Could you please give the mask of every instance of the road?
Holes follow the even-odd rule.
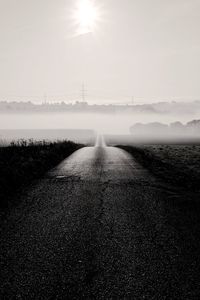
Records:
[[[198,203],[186,208],[193,195],[169,187],[155,178],[144,169],[125,151],[112,147],[106,147],[100,138],[95,147],[86,147],[74,153],[57,167],[40,180],[32,185],[21,197],[21,204],[11,212],[1,229],[1,299],[199,299],[200,292],[199,279],[199,250],[200,244],[199,207]]]

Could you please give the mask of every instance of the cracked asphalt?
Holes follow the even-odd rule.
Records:
[[[200,209],[198,201],[198,195],[170,187],[155,178],[144,169],[125,151],[112,147],[107,147],[100,142],[96,147],[86,147],[74,153],[43,178],[34,184],[21,196],[20,205],[11,211],[8,217],[1,226],[1,237],[0,266],[1,270],[0,299],[200,299],[199,271],[200,265],[199,251],[200,243]]]

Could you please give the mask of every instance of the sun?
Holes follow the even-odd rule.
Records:
[[[78,28],[77,29],[77,33],[81,35],[82,34],[91,33],[89,32],[94,32],[96,24],[98,20],[98,10],[94,3],[94,1],[90,0],[79,0],[78,4],[77,2],[77,7],[74,13],[74,19]]]

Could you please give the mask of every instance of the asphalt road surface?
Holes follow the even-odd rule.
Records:
[[[199,238],[200,234],[199,205],[195,195],[169,187],[155,178],[145,170],[125,151],[112,147],[106,147],[100,138],[95,147],[86,147],[74,153],[42,179],[34,184],[21,196],[20,205],[12,211],[2,225],[1,234],[1,278],[0,282],[1,290],[1,299],[199,299],[200,295],[199,274],[200,261],[199,256],[200,243]]]

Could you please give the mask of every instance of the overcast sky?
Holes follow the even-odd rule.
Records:
[[[79,97],[82,82],[84,82],[88,93],[88,99],[100,103],[106,100],[115,101],[128,101],[131,95],[147,99],[158,98],[172,99],[172,97],[195,98],[200,98],[200,0],[110,0],[94,1],[94,5],[98,9],[100,20],[97,20],[94,32],[76,36],[77,30],[76,25],[73,19],[73,13],[77,6],[76,0],[0,0],[0,100],[5,95],[9,100],[9,95],[20,96],[34,96],[46,94],[50,97],[60,95],[68,95],[69,99],[74,99]]]

